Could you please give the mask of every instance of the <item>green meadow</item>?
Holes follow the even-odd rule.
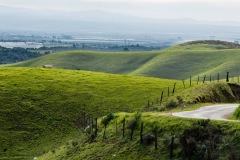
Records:
[[[18,155],[25,156],[34,154],[38,155],[44,153],[52,145],[63,141],[79,131],[78,122],[84,113],[89,117],[100,117],[110,112],[118,112],[120,111],[131,112],[144,109],[148,104],[148,100],[152,103],[154,100],[154,105],[160,107],[160,104],[156,102],[160,97],[162,91],[167,92],[167,86],[172,87],[174,83],[177,83],[176,93],[181,91],[183,88],[180,81],[162,79],[127,76],[101,73],[97,73],[86,71],[77,71],[53,69],[21,68],[0,68],[0,117],[1,129],[0,140],[1,146],[0,151],[0,155]]]
[[[109,73],[121,74],[139,76],[157,77],[171,79],[188,79],[191,75],[196,81],[198,76],[202,77],[207,74],[208,78],[211,74],[216,79],[218,73],[220,73],[220,78],[225,78],[226,72],[230,72],[230,75],[236,77],[240,75],[238,67],[239,65],[240,51],[239,46],[232,43],[221,41],[197,41],[195,42],[190,42],[177,45],[161,51],[139,52],[105,52],[83,51],[73,51],[57,53],[45,56],[35,59],[15,64],[12,66],[21,67],[41,67],[45,64],[50,64],[57,68],[76,70],[84,70]]]
[[[239,135],[239,123],[218,121],[200,121],[196,119],[187,119],[172,117],[171,112],[194,109],[207,104],[240,102],[240,93],[238,63],[240,49],[235,44],[221,41],[197,41],[181,44],[161,51],[141,52],[108,52],[72,51],[52,54],[15,64],[0,66],[0,159],[46,159],[169,159],[169,152],[171,139],[174,135],[173,155],[171,159],[181,159],[189,157],[205,159],[228,159],[232,157],[239,158],[240,140]],[[157,145],[152,144],[148,145],[140,143],[142,134],[158,134]],[[231,79],[229,84],[225,81],[226,72],[230,72]],[[54,69],[42,69],[43,64],[52,64]],[[239,119],[239,107],[232,118]],[[196,149],[191,152],[186,146],[191,145]],[[216,81],[217,72],[220,73],[220,82]],[[113,115],[106,125],[108,115]],[[145,127],[141,133],[141,122]],[[122,128],[126,121],[126,129]],[[206,74],[206,80],[201,79]],[[200,82],[196,81],[200,75]],[[123,136],[123,130],[125,130],[125,136]],[[133,125],[134,131],[130,129]],[[94,122],[97,117],[98,122]],[[104,137],[104,127],[106,133]]]

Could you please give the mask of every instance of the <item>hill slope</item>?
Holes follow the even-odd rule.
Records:
[[[183,92],[183,86],[181,81],[143,77],[139,77],[90,72],[88,71],[77,71],[54,69],[22,68],[0,68],[0,157],[4,159],[32,159],[33,157],[41,155],[56,147],[61,146],[69,140],[79,137],[82,142],[82,135],[80,131],[83,127],[83,121],[90,121],[90,118],[100,118],[110,112],[120,112],[118,111],[130,112],[142,110],[148,105],[149,100],[151,109],[161,108],[160,101],[161,92],[164,91],[164,101],[163,105],[168,102],[172,102],[171,99],[177,99],[181,105],[186,105],[199,102],[225,102],[238,100],[229,85],[225,83],[211,83],[207,82],[203,85],[197,85],[194,81],[191,89],[188,82],[186,82],[187,89]],[[172,97],[168,98],[167,94],[169,86],[171,91],[174,83],[177,83],[176,94]],[[168,123],[164,124],[169,132],[180,124],[180,120],[173,120],[173,125],[168,126]],[[91,153],[85,150],[88,158],[91,159]],[[125,146],[129,143],[123,142]],[[143,150],[140,154],[144,154]],[[183,99],[179,98],[181,95]]]
[[[166,160],[171,159],[177,160],[188,159],[190,156],[184,152],[184,147],[195,151],[191,153],[191,159],[201,160],[214,159],[227,159],[231,156],[239,157],[240,155],[239,149],[240,149],[239,139],[240,133],[240,123],[214,121],[210,122],[207,120],[202,120],[172,117],[163,116],[159,116],[159,113],[144,113],[140,119],[134,132],[132,140],[131,141],[130,135],[131,129],[126,128],[124,139],[122,136],[122,125],[121,121],[125,118],[128,125],[134,118],[134,114],[119,113],[115,119],[111,121],[106,130],[106,138],[102,138],[104,130],[102,125],[99,122],[98,135],[93,142],[89,142],[86,132],[65,143],[64,145],[54,148],[47,153],[37,158],[40,160],[61,159],[77,159],[92,160],[96,159],[119,160],[125,159],[128,160],[147,160],[162,159]],[[149,136],[157,135],[157,143],[151,142],[146,145],[147,138],[143,136],[143,143],[140,143],[140,124],[143,123],[143,135],[151,135]],[[170,148],[172,136],[174,137],[173,158],[170,158]],[[207,154],[206,150],[211,150],[211,154]],[[191,148],[185,147],[191,145]],[[116,129],[116,122],[118,127]],[[213,144],[214,146],[210,145],[208,144]]]
[[[101,72],[121,74],[128,74],[134,71],[155,57],[160,54],[157,52],[139,52],[141,53],[133,52],[103,52],[83,51],[71,51],[65,52],[57,53],[35,59],[14,65],[18,67],[42,67],[43,64],[51,64],[55,67],[58,68],[78,70],[85,70]]]
[[[148,101],[155,101],[163,90],[166,94],[167,87],[177,83],[177,91],[181,91],[182,89],[178,81],[141,77],[137,77],[80,71],[76,71],[52,69],[16,68],[0,68],[0,149],[0,157],[24,157],[30,157],[39,155],[50,149],[54,145],[60,144],[78,133],[82,120],[84,114],[86,118],[91,118],[100,117],[108,112],[129,111],[134,111],[141,110],[147,105]]]
[[[32,60],[16,64],[13,66],[22,67],[40,67],[44,64],[51,64],[57,68],[80,70],[85,70],[112,73],[134,75],[157,77],[175,79],[186,79],[191,76],[195,78],[198,76],[209,75],[211,74],[216,77],[219,72],[222,79],[226,72],[230,72],[231,76],[240,76],[239,68],[240,52],[239,45],[227,42],[217,41],[197,41],[195,42],[191,42],[178,45],[162,51],[140,52],[98,52],[78,51],[74,51],[58,53],[42,57]]]
[[[239,76],[240,74],[238,70],[239,65],[238,62],[240,58],[240,51],[239,46],[231,43],[215,41],[198,41],[196,42],[191,42],[183,44],[178,45],[163,51],[165,53],[158,56],[134,72],[130,73],[133,75],[141,75],[157,77],[165,77],[173,79],[182,79],[180,78],[186,79],[190,76],[196,78],[197,76],[210,75],[210,74],[216,78],[218,72],[223,79],[227,71],[233,76]]]

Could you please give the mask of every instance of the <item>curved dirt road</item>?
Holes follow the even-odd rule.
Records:
[[[188,111],[173,113],[171,114],[174,116],[188,118],[195,118],[204,119],[221,120],[227,120],[227,119],[223,117],[225,117],[230,114],[232,114],[239,105],[240,104],[217,104],[219,105],[214,105],[202,107],[196,110],[192,111]]]

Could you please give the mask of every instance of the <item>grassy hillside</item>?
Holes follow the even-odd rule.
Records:
[[[176,92],[180,92],[183,88],[179,81],[151,78],[137,77],[80,71],[63,70],[53,69],[15,68],[0,68],[0,150],[0,157],[12,157],[9,159],[20,157],[27,157],[37,156],[44,153],[54,146],[62,143],[79,133],[79,127],[81,123],[84,112],[87,119],[88,118],[100,117],[109,112],[128,111],[126,112],[141,110],[150,102],[158,100],[162,91],[167,92],[167,86],[172,87],[174,83],[178,83]]]
[[[220,103],[224,103],[240,101],[240,94],[239,92],[240,88],[239,84],[225,83],[221,82],[219,83],[215,83],[200,85],[190,88],[186,89],[176,96],[181,96],[184,101],[188,102],[199,103],[197,102],[205,103],[203,102]]]
[[[83,51],[71,51],[67,52],[56,53],[46,56],[14,65],[14,66],[27,67],[42,67],[43,64],[52,64],[56,68],[70,69],[77,70],[85,70],[102,72],[122,74],[128,74],[136,70],[159,54],[158,52],[139,52],[141,53],[133,52],[103,52]]]
[[[135,160],[142,159],[146,160],[161,159],[167,160],[168,159],[182,160],[183,159],[199,159],[203,160],[206,159],[227,159],[230,157],[239,157],[240,155],[239,149],[240,149],[239,141],[240,131],[240,123],[215,121],[209,122],[206,120],[199,121],[195,119],[186,119],[174,117],[159,116],[157,113],[143,113],[134,132],[133,140],[130,139],[131,130],[126,127],[126,132],[123,139],[122,132],[123,125],[122,121],[124,117],[128,126],[132,121],[135,115],[133,114],[120,113],[120,114],[115,115],[115,119],[113,119],[107,127],[106,132],[106,138],[103,138],[103,126],[99,121],[99,132],[97,137],[91,143],[89,140],[88,133],[83,133],[71,140],[67,141],[63,145],[53,148],[45,154],[37,158],[40,160],[63,159],[77,159],[92,160],[97,159],[120,160],[124,159],[129,160]],[[140,143],[140,125],[143,121],[143,135],[157,135],[157,149],[155,147],[154,141],[147,145],[146,143]],[[170,158],[170,152],[172,136],[174,137],[173,153],[173,157]],[[142,140],[146,140],[144,136]],[[184,153],[184,148],[185,150],[185,156]]]
[[[161,51],[165,53],[158,56],[131,74],[136,75],[167,77],[173,79],[186,79],[192,76],[196,81],[197,76],[203,77],[204,75],[213,76],[217,77],[218,72],[222,78],[225,76],[226,72],[230,72],[232,76],[239,76],[240,74],[237,68],[239,67],[238,61],[240,58],[240,49],[230,45],[230,44],[225,44],[224,42],[215,44],[210,41],[198,41],[196,42],[192,42],[178,45],[163,51]]]
[[[53,69],[21,68],[0,68],[0,157],[6,159],[31,159],[36,156],[44,154],[57,147],[62,146],[69,140],[77,138],[81,142],[86,135],[81,134],[83,125],[83,117],[87,119],[92,118],[100,118],[110,112],[129,112],[147,110],[154,110],[162,108],[162,105],[172,108],[177,107],[175,104],[180,106],[202,102],[217,102],[212,100],[211,96],[223,98],[223,102],[228,102],[228,95],[232,95],[233,101],[237,99],[230,86],[224,83],[211,83],[207,82],[203,85],[198,85],[194,82],[193,87],[189,88],[189,83],[185,82],[188,89],[183,91],[183,86],[181,81],[151,78],[109,74],[84,71],[77,71]],[[183,125],[179,119],[174,118],[174,120],[170,119],[163,120],[159,125],[166,123],[164,127],[168,131],[175,131],[179,127],[183,130],[181,127],[188,126],[189,122]],[[94,147],[91,151],[86,149],[93,146],[84,144],[84,154],[81,156],[86,156],[86,158],[91,159],[91,154],[96,151]],[[105,146],[110,147],[103,152],[98,150],[99,154],[107,153],[111,147],[112,141],[110,140],[107,144],[98,142],[98,147]],[[176,92],[174,96],[167,97],[168,87],[172,90],[174,82],[177,85]],[[128,143],[124,141],[119,141],[126,147],[129,145],[134,145],[137,143]],[[160,105],[160,97],[163,90],[164,92],[163,104]],[[133,157],[136,153],[138,147],[133,150]],[[145,151],[138,151],[145,156]],[[171,105],[172,99],[177,102]],[[119,148],[113,148],[115,152]],[[63,149],[64,155],[67,150]],[[174,123],[170,126],[168,122]],[[150,157],[155,155],[149,153]],[[160,113],[153,113],[154,116]],[[155,117],[149,117],[151,120]],[[149,105],[149,109],[145,107]]]
[[[51,64],[57,68],[79,70],[85,70],[112,73],[146,76],[174,79],[188,79],[191,75],[196,81],[197,76],[203,77],[204,75],[215,76],[215,80],[218,72],[221,78],[225,77],[226,72],[230,72],[231,76],[240,76],[239,68],[240,50],[238,45],[232,43],[219,41],[197,41],[195,42],[190,42],[178,45],[161,51],[141,52],[98,52],[78,51],[74,51],[58,53],[46,56],[32,60],[16,64],[13,66],[28,67],[40,67],[44,64]]]

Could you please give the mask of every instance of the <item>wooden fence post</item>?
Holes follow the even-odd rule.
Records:
[[[161,94],[160,104],[161,106],[163,99],[163,90]]]
[[[205,83],[206,77],[206,76],[205,74],[203,81],[203,83]]]
[[[198,75],[197,86],[199,82],[199,80],[200,79]]]
[[[170,149],[170,158],[174,157],[173,156],[174,142],[174,136],[172,136],[171,144]]]
[[[98,128],[98,118],[95,118],[95,138],[97,136]]]
[[[229,72],[227,72],[226,82],[229,82]]]
[[[220,76],[219,72],[218,75],[218,81],[219,83]]]
[[[85,130],[86,126],[86,115],[87,114],[83,113],[83,127]]]
[[[170,88],[168,86],[168,98],[170,95]]]
[[[140,144],[144,143],[143,142],[143,123],[144,125],[143,121],[141,124],[140,135]]]
[[[192,85],[192,79],[190,75],[190,88]]]
[[[91,123],[90,121],[91,125],[91,132],[93,132],[93,125],[94,121],[92,117],[91,119]]]
[[[124,117],[123,121],[123,125],[122,134],[122,138],[126,137],[125,136],[125,123],[126,119]]]
[[[118,122],[116,118],[116,124],[115,122],[116,130],[116,136],[117,138],[118,126]]]
[[[174,87],[172,93],[173,96],[175,92],[176,83],[174,83]]]
[[[183,78],[182,80],[184,88],[185,90],[185,84]]]
[[[155,143],[155,150],[157,150],[158,146],[158,142],[157,144],[158,140],[158,136],[157,138],[158,135],[157,130],[158,130],[156,126],[154,129],[154,134],[155,138],[154,136],[155,140],[154,139]]]

